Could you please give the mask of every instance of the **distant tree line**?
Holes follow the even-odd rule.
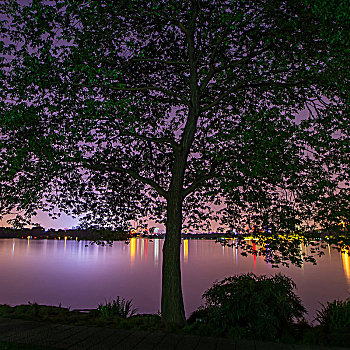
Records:
[[[108,242],[115,240],[125,240],[130,237],[130,233],[119,229],[115,230],[100,230],[92,228],[80,229],[82,228],[65,230],[63,229],[56,230],[52,228],[46,231],[43,227],[37,226],[39,227],[25,228],[19,229],[7,227],[0,227],[0,238],[25,238],[29,236],[38,238],[39,239],[55,239],[67,237],[70,238],[77,238],[80,240],[88,240],[95,241],[103,239]]]

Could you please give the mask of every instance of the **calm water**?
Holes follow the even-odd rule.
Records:
[[[85,246],[88,242],[57,240],[32,240],[0,239],[0,304],[16,305],[34,301],[40,304],[69,306],[73,309],[78,308],[94,308],[105,300],[119,296],[132,300],[140,313],[156,313],[160,308],[162,246],[163,240],[135,239],[128,246],[123,242],[115,242],[113,247]],[[234,274],[251,272],[270,275],[280,271],[293,278],[297,285],[297,290],[309,312],[308,318],[311,322],[320,302],[324,303],[338,298],[344,299],[350,296],[350,257],[343,255],[332,249],[325,249],[325,256],[318,260],[317,267],[307,263],[301,268],[294,267],[274,269],[259,257],[242,257],[237,250],[206,240],[183,240],[181,250],[183,288],[185,307],[187,316],[201,304],[201,295],[215,281]]]

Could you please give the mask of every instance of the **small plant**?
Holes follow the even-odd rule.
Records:
[[[38,303],[37,302],[31,303],[29,300],[28,303],[29,307],[28,312],[28,314],[34,317],[37,317],[39,315],[40,311],[40,307]]]
[[[344,301],[339,300],[335,300],[331,302],[327,302],[326,305],[322,304],[321,303],[322,309],[317,311],[316,314],[315,320],[319,322],[322,329],[325,337],[328,344],[333,345],[339,346],[348,345],[350,337],[350,297]]]
[[[323,326],[330,330],[334,330],[346,328],[350,328],[350,298],[346,299],[348,300],[343,301],[339,300],[335,300],[332,302],[327,302],[326,305],[321,303],[322,309],[317,311],[316,310],[316,315],[315,320],[319,322],[321,326]]]
[[[292,341],[295,337],[291,334],[294,326],[294,321],[298,321],[303,320],[303,315],[306,311],[302,304],[300,299],[293,291],[295,284],[291,279],[281,274],[270,277],[264,275],[259,277],[252,273],[248,273],[227,278],[215,284],[202,295],[205,300],[205,307],[198,310],[194,315],[190,317],[189,322],[194,320],[201,332],[205,332],[209,335],[220,336],[229,336],[233,338],[252,338],[264,340],[274,340],[281,339]]]
[[[119,316],[125,318],[126,318],[130,317],[136,314],[137,309],[132,307],[132,299],[130,300],[126,300],[117,296],[117,300],[110,300],[108,301],[106,300],[105,304],[99,304],[97,309],[103,317],[108,318],[115,316]]]

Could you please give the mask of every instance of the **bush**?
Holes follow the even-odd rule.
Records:
[[[259,277],[252,273],[248,273],[227,278],[221,281],[214,283],[215,284],[202,295],[205,300],[205,307],[196,311],[189,319],[189,323],[199,314],[201,322],[196,321],[196,327],[204,332],[203,322],[206,322],[206,333],[211,335],[222,336],[229,336],[235,338],[246,338],[264,340],[278,340],[291,341],[295,338],[291,330],[294,326],[294,321],[300,321],[304,320],[303,316],[306,311],[301,302],[301,300],[293,291],[295,284],[291,279],[281,274],[270,277],[264,275]]]
[[[97,309],[100,313],[102,317],[108,318],[110,317],[119,316],[123,318],[126,318],[132,316],[136,314],[137,309],[132,307],[132,300],[125,300],[125,299],[118,296],[116,300],[108,301],[105,302],[105,304],[99,304]]]
[[[332,302],[327,302],[326,305],[322,304],[321,303],[322,309],[317,311],[316,314],[315,320],[319,322],[323,335],[327,343],[331,345],[344,346],[349,344],[350,334],[350,297],[344,301],[336,300]]]

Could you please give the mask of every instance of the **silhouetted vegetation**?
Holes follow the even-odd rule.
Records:
[[[121,316],[119,317],[127,318],[135,315],[137,310],[137,309],[132,306],[132,300],[125,300],[125,299],[118,296],[116,300],[108,301],[105,302],[105,304],[99,304],[98,306],[98,310],[102,316],[102,317],[109,318],[116,316]]]
[[[292,337],[291,331],[295,321],[303,321],[306,310],[303,306],[300,298],[292,291],[296,286],[291,279],[279,273],[273,277],[268,277],[264,275],[259,277],[252,273],[248,273],[227,278],[221,281],[217,282],[202,295],[205,300],[205,306],[201,308],[190,317],[189,322],[209,335],[228,336],[235,338],[252,338],[262,340],[274,340],[288,337]],[[196,322],[198,319],[199,315],[200,323]]]
[[[128,240],[131,236],[128,231],[120,230],[97,229],[93,228],[81,229],[69,229],[65,230],[61,229],[57,230],[53,229],[46,230],[42,227],[24,228],[19,229],[7,227],[0,227],[0,238],[21,238],[23,239],[29,237],[37,239],[63,239],[67,236],[67,239],[71,239],[86,240],[95,241],[101,245],[105,241],[108,243],[119,240]]]
[[[11,213],[18,213],[10,222],[17,228],[32,221],[38,210],[45,210],[55,218],[62,212],[79,218],[88,225],[126,227],[131,220],[153,220],[165,224],[167,233],[163,249],[161,312],[165,322],[184,325],[185,319],[181,282],[180,253],[181,232],[183,228],[208,229],[211,220],[219,220],[221,225],[241,232],[255,227],[272,227],[286,240],[259,238],[261,243],[269,246],[269,260],[298,262],[300,240],[287,235],[301,227],[347,225],[349,209],[349,75],[348,6],[344,0],[256,0],[234,1],[195,0],[189,1],[168,0],[145,2],[132,0],[108,1],[32,1],[24,5],[12,0],[2,0],[0,7],[1,22],[0,47],[0,218]],[[281,250],[281,255],[271,255],[272,249]],[[302,110],[307,112],[301,119],[295,116]],[[258,252],[266,257],[267,248]],[[346,240],[336,238],[343,246]]]
[[[84,311],[76,310],[71,310],[67,308],[59,306],[52,306],[40,305],[36,303],[29,303],[26,305],[20,305],[13,307],[6,305],[0,305],[0,316],[5,317],[48,322],[76,325],[113,327],[125,329],[136,328],[142,330],[150,330],[163,329],[159,315],[147,314],[143,314],[131,315],[130,310],[128,314],[128,318],[113,312],[108,313],[104,313],[98,308]]]
[[[315,320],[319,322],[318,333],[319,331],[322,343],[332,344],[338,346],[348,346],[350,338],[350,298],[346,299],[348,300],[343,301],[339,300],[335,300],[331,302],[327,302],[325,305],[321,304],[322,308],[317,313]]]
[[[300,298],[293,291],[296,287],[295,283],[289,278],[281,274],[269,277],[249,274],[236,275],[215,283],[203,295],[206,304],[198,308],[187,320],[187,325],[182,328],[173,328],[163,321],[159,314],[137,314],[131,300],[127,300],[118,296],[114,299],[98,305],[97,309],[73,310],[59,306],[49,306],[30,303],[13,307],[6,305],[0,305],[0,317],[6,317],[75,325],[98,326],[125,329],[134,329],[151,331],[180,332],[201,335],[217,336],[235,339],[270,341],[285,343],[339,346],[347,346],[350,338],[350,298],[344,301],[336,300],[329,302],[316,312],[316,325],[310,324],[304,320],[305,309]]]
[[[347,346],[350,338],[350,300],[329,302],[318,311],[315,319],[319,324],[313,326],[307,323],[304,318],[306,311],[300,299],[292,290],[297,287],[291,279],[281,274],[270,277],[262,276],[258,277],[252,273],[248,273],[227,278],[216,283],[202,295],[206,305],[198,308],[188,319],[188,324],[185,328],[188,332],[203,335],[230,337],[236,339],[252,339],[264,341],[272,341],[286,343],[296,343],[320,345]]]

